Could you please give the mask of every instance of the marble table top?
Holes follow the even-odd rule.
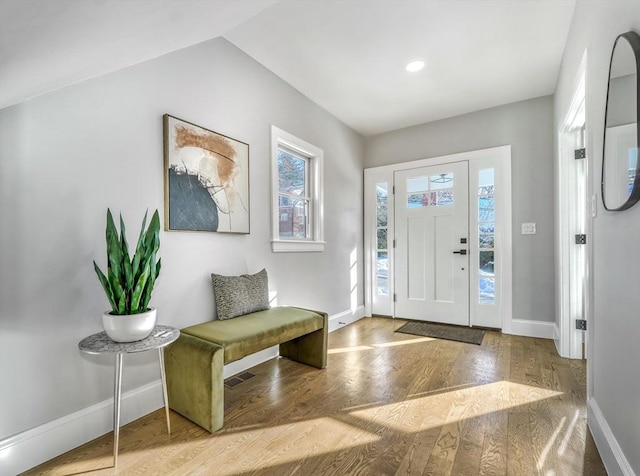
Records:
[[[163,347],[177,340],[180,334],[179,330],[173,327],[161,325],[156,325],[150,335],[145,339],[133,342],[123,343],[118,343],[109,338],[105,332],[96,333],[81,340],[78,345],[79,349],[84,352],[90,354],[121,353],[135,353]]]

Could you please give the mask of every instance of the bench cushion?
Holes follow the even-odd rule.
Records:
[[[308,310],[292,307],[276,307],[271,309],[257,312],[227,320],[215,320],[181,329],[182,333],[194,336],[224,346],[224,364],[238,360],[248,355],[278,344],[324,328],[324,316]]]

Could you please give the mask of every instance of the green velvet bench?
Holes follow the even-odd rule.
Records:
[[[294,307],[275,307],[270,309],[254,312],[227,320],[214,320],[182,329],[179,339],[165,350],[165,364],[169,406],[178,413],[211,432],[222,428],[224,419],[223,365],[279,344],[279,354],[292,360],[322,369],[326,367],[327,355],[328,314]]]

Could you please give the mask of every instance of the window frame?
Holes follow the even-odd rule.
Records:
[[[272,218],[272,252],[320,252],[324,250],[324,210],[323,206],[324,188],[323,177],[324,155],[323,150],[287,132],[272,125],[271,132]],[[279,220],[280,216],[279,199],[280,194],[279,183],[278,153],[281,148],[287,152],[299,155],[308,160],[308,179],[309,197],[308,228],[310,232],[308,238],[298,238],[284,239],[280,237],[279,228]]]

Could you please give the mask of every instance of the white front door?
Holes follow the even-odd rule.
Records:
[[[395,263],[396,292],[395,317],[470,326],[469,311],[469,265],[468,162],[464,161],[394,172],[395,193],[395,232],[396,236]]]

